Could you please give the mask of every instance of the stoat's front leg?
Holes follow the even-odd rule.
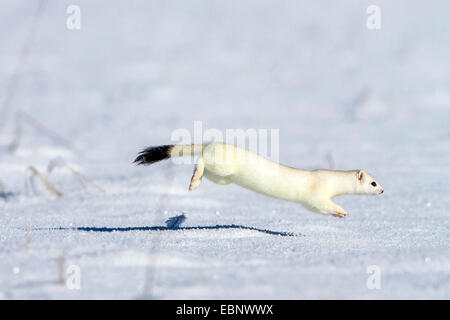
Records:
[[[336,217],[343,218],[349,214],[341,207],[334,203],[330,200],[331,205],[332,207],[333,213],[330,214],[334,216]]]
[[[333,216],[337,217],[342,218],[348,215],[348,213],[341,207],[330,200],[329,199],[320,203],[317,209],[322,213],[325,214],[330,214]]]

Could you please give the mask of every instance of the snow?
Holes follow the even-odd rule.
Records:
[[[12,102],[13,114],[0,134],[0,179],[6,190],[0,190],[0,299],[339,299],[450,299],[450,151],[450,35],[448,30],[449,1],[376,1],[382,12],[381,30],[373,31],[366,29],[366,9],[370,1],[199,1],[78,1],[72,2],[81,8],[81,30],[66,29],[66,2],[48,2]],[[302,168],[366,169],[384,188],[383,196],[349,196],[335,199],[350,215],[342,219],[310,213],[297,204],[265,197],[232,185],[222,187],[204,179],[196,191],[187,190],[194,165],[163,163],[137,168],[131,163],[138,152],[146,146],[171,143],[171,132],[182,127],[191,131],[195,120],[201,120],[204,128],[280,129],[280,163]],[[24,1],[1,2],[0,97],[1,103],[29,30],[36,3]],[[36,193],[25,193],[26,168],[32,165],[44,175],[51,161],[58,164],[49,180],[65,195],[58,199],[36,181]],[[15,135],[15,115],[19,110],[52,131],[44,133],[37,124],[23,117],[20,144],[14,154],[5,150]],[[58,280],[61,269],[66,281],[72,278],[66,271],[71,265],[81,268],[81,289],[72,290]],[[62,164],[66,163],[87,176],[107,191],[103,194],[90,184],[82,185]],[[380,267],[381,289],[367,289],[368,266]],[[166,227],[167,219],[184,214],[187,219],[175,228]]]

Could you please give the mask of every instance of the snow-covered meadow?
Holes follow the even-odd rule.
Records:
[[[450,299],[450,3],[446,1],[293,1],[257,0],[234,1],[212,0],[166,1],[48,1],[37,23],[32,21],[39,1],[0,1],[0,114],[9,91],[12,96],[9,113],[0,132],[0,299],[319,299]],[[204,179],[200,188],[190,193],[187,189],[194,165],[176,165],[166,162],[139,168],[131,163],[144,146],[170,143],[175,129],[191,130],[198,119],[205,128],[280,129],[279,162],[301,168],[366,169],[384,188],[385,194],[373,197],[351,196],[336,199],[350,214],[342,220],[308,212],[298,204],[265,197],[234,186],[220,186]],[[49,180],[64,194],[59,198],[47,191],[36,178],[34,191],[27,166],[33,166],[44,175],[50,163],[58,165]],[[366,26],[367,6],[374,4],[381,8],[381,30],[369,30]],[[68,5],[78,5],[81,10],[81,30],[68,30],[66,25]],[[33,24],[37,26],[35,39],[18,75],[16,69]],[[61,166],[63,161],[104,188],[104,193],[89,183],[82,184],[70,170]],[[187,217],[177,230],[165,227],[167,219],[183,214]],[[379,270],[380,289],[371,289],[370,284],[368,270]],[[65,285],[80,271],[80,290]]]

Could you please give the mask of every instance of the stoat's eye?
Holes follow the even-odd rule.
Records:
[[[374,181],[370,184],[374,187],[378,186],[377,185],[375,181]]]

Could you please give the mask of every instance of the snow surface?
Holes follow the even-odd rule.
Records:
[[[0,178],[10,196],[0,193],[0,299],[123,299],[235,299],[406,299],[450,299],[450,59],[450,1],[288,1],[262,0],[232,1],[75,1],[49,1],[42,18],[34,46],[23,70],[11,105],[14,111],[0,135]],[[135,167],[131,161],[144,146],[170,143],[171,133],[178,128],[193,129],[194,120],[202,120],[204,128],[280,129],[280,162],[302,168],[365,169],[381,183],[386,193],[373,197],[343,197],[336,200],[350,213],[344,220],[311,213],[294,203],[268,198],[234,186],[220,186],[206,180],[193,193],[187,190],[193,166],[161,163],[148,167]],[[0,99],[1,103],[29,31],[37,1],[0,1]],[[54,158],[59,157],[106,189],[105,195],[91,186],[83,188],[68,170],[57,168],[50,180],[65,193],[59,200],[40,187],[34,195],[25,192],[25,168],[31,164],[43,173]],[[5,151],[15,132],[15,115],[20,110],[59,136],[71,141],[69,146],[23,119],[20,145],[14,154]],[[58,280],[59,272],[75,264],[81,271],[81,290],[70,290]],[[382,9],[382,28],[378,32],[366,29],[366,7],[374,3]],[[66,27],[66,8],[71,3],[81,7],[82,29],[70,31]],[[366,285],[369,265],[381,267],[381,290],[369,290]],[[167,219],[184,213],[187,219],[177,228],[165,228]]]

